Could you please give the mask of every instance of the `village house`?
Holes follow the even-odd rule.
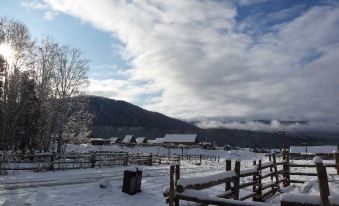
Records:
[[[139,144],[146,144],[147,143],[147,139],[144,137],[140,137],[136,138],[136,143]]]
[[[199,143],[198,140],[198,135],[196,134],[166,134],[164,138],[163,143],[170,144],[174,144],[179,145],[181,144],[186,145],[195,145]]]
[[[158,144],[162,144],[164,139],[165,138],[156,138],[153,140],[148,140],[149,145],[150,144],[154,144],[154,145]]]
[[[126,135],[123,140],[122,143],[127,144],[133,144],[134,143],[135,145],[136,141],[136,137],[133,135]]]

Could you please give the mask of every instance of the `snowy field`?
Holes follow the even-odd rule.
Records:
[[[44,206],[48,205],[55,206],[77,205],[90,206],[95,205],[110,206],[114,205],[118,206],[135,206],[165,205],[165,199],[162,194],[165,187],[169,185],[169,165],[157,165],[137,167],[143,171],[142,188],[142,192],[134,195],[129,195],[121,192],[122,186],[123,171],[127,169],[136,168],[131,166],[127,167],[102,168],[88,169],[78,169],[53,172],[54,171],[37,173],[33,172],[18,172],[18,173],[0,177],[1,184],[0,197],[0,205],[7,206],[20,206],[29,205]],[[225,170],[225,158],[236,159],[242,160],[241,168],[250,168],[252,164],[252,159],[264,158],[262,154],[255,154],[246,150],[240,151],[232,151],[228,152],[222,151],[194,149],[186,149],[187,154],[201,154],[217,155],[222,158],[220,162],[208,161],[203,161],[201,166],[196,166],[197,161],[182,161],[181,166],[181,176],[209,175],[215,172]],[[316,177],[307,177],[308,183],[293,185],[287,188],[282,188],[281,193],[310,194],[319,194],[319,190],[315,181]],[[70,146],[67,151],[89,151],[93,150],[110,151],[128,151],[128,147],[110,146],[81,146],[83,147]],[[133,147],[130,152],[147,152],[167,154],[168,151],[159,147]],[[339,188],[335,175],[329,175],[332,194],[339,194]],[[224,185],[220,185],[206,190],[208,194],[221,193],[224,189]],[[278,194],[266,202],[277,204],[281,200]],[[241,190],[241,195],[251,192],[252,188]],[[177,153],[181,154],[181,149],[171,149],[171,154]],[[308,168],[304,169],[298,168],[298,170],[313,172],[313,168]],[[109,188],[103,189],[99,186],[103,181]],[[335,169],[329,169],[328,173],[335,173]],[[250,177],[241,181],[251,181]],[[297,161],[300,163],[305,163],[305,161]],[[269,178],[265,181],[270,181]],[[268,161],[264,159],[263,162]]]

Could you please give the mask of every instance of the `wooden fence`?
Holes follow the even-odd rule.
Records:
[[[339,154],[335,154],[336,159],[336,163],[323,163],[320,161],[315,164],[300,164],[290,163],[289,153],[285,150],[283,153],[283,160],[278,162],[274,154],[269,155],[269,161],[263,163],[261,160],[257,161],[253,161],[253,168],[241,170],[241,161],[235,161],[233,170],[232,167],[232,162],[226,159],[226,171],[208,176],[180,178],[180,165],[170,165],[170,183],[169,187],[164,193],[167,202],[171,206],[178,206],[180,200],[190,201],[206,205],[214,205],[231,206],[235,205],[242,206],[253,205],[253,202],[243,201],[250,198],[257,203],[254,205],[270,205],[263,202],[277,193],[281,187],[286,187],[293,183],[304,183],[301,181],[290,179],[291,176],[314,176],[318,177],[320,192],[319,198],[322,205],[337,205],[334,203],[330,203],[328,196],[330,195],[328,185],[326,167],[332,167],[336,168],[338,173]],[[201,190],[209,188],[221,184],[225,184],[225,192],[221,194],[211,197],[202,193]],[[305,203],[294,201],[290,201],[298,198],[288,198],[280,203],[283,206],[313,206],[317,204]],[[317,173],[308,173],[304,172],[294,173],[289,170],[293,167],[312,167],[316,168]],[[252,186],[252,192],[240,196],[241,190]],[[244,177],[251,177],[251,181],[241,183]],[[266,179],[270,179],[270,181],[262,181]]]
[[[0,154],[0,174],[4,174],[9,171],[28,170],[39,171],[72,169],[105,167],[135,165],[148,165],[150,166],[154,164],[168,164],[171,162],[175,162],[180,163],[181,159],[187,159],[178,155],[163,155],[148,153],[149,154],[133,153],[122,152],[100,151],[102,152],[78,153],[71,153],[58,155],[49,153],[29,155],[15,154]],[[201,164],[201,160],[220,160],[216,156],[196,155],[189,155],[188,160],[194,160],[199,159]]]

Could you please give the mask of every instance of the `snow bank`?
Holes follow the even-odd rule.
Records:
[[[280,196],[280,200],[286,202],[293,202],[305,204],[321,205],[320,195],[318,194],[306,194],[290,193],[286,193],[288,194],[283,194]]]

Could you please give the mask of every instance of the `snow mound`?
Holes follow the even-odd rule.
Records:
[[[112,188],[112,186],[108,178],[104,178],[106,179],[101,180],[99,184],[99,187],[103,189],[110,188]]]
[[[24,201],[20,200],[22,199],[13,198],[12,199],[8,199],[1,205],[4,206],[27,206]]]

